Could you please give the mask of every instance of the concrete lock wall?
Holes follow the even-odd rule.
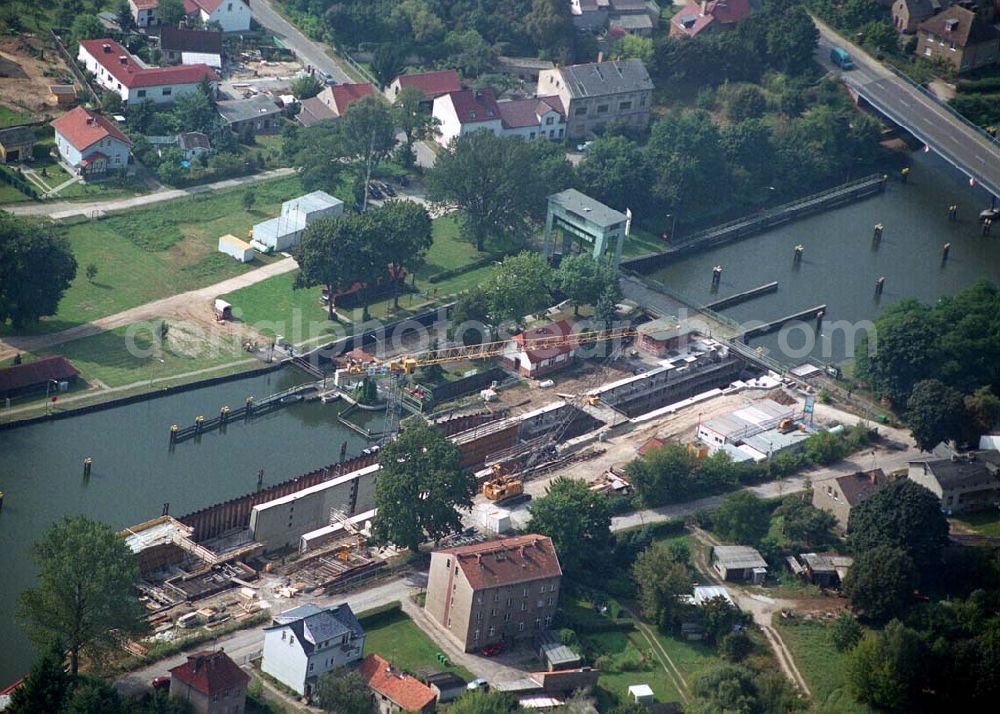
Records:
[[[330,524],[332,512],[336,511],[348,516],[374,508],[375,477],[379,468],[376,464],[269,502],[254,506],[250,518],[250,527],[254,540],[263,544],[265,552],[291,547],[297,548],[302,535]]]

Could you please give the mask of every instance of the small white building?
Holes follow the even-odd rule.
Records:
[[[250,29],[252,15],[248,0],[184,0],[184,9],[188,16],[197,15],[205,25],[212,22],[217,22],[224,32],[244,32]]]
[[[252,246],[262,252],[279,252],[288,250],[298,242],[309,223],[317,219],[343,215],[343,202],[323,191],[315,191],[300,197],[284,202],[279,216],[255,225],[252,230]]]
[[[365,632],[347,603],[324,609],[311,602],[275,615],[271,626],[264,629],[265,633],[261,671],[271,676],[300,695],[310,696],[319,676],[338,668],[361,660],[365,641]]]
[[[201,132],[185,132],[177,135],[177,144],[183,154],[185,159],[190,161],[203,154],[208,154],[211,150],[211,143],[209,137],[205,134]]]
[[[437,140],[442,146],[447,146],[454,139],[476,131],[487,130],[498,136],[502,133],[503,123],[494,93],[491,89],[486,88],[479,90],[465,90],[453,92],[437,97],[433,103],[432,116],[440,122]]]
[[[55,145],[61,159],[85,179],[100,178],[113,171],[126,168],[129,162],[131,142],[112,121],[83,107],[77,107],[52,122],[55,135]]]
[[[132,17],[137,27],[142,28],[150,27],[159,23],[157,12],[159,5],[159,0],[129,0],[128,4],[131,11]]]
[[[655,700],[654,692],[648,684],[637,684],[628,686],[629,696],[633,699],[634,703],[641,704],[652,704]]]
[[[254,251],[250,244],[242,240],[231,234],[226,234],[219,238],[218,250],[223,253],[232,257],[243,263],[254,261]]]
[[[205,64],[196,64],[166,67],[147,67],[112,38],[81,40],[78,53],[78,60],[86,70],[94,74],[98,85],[119,95],[124,103],[141,103],[147,100],[157,104],[171,103],[178,97],[198,90],[199,83],[207,78],[214,92],[217,88],[219,77],[215,70]]]

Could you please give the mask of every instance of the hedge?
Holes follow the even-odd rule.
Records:
[[[402,602],[398,600],[360,612],[355,615],[360,623],[365,629],[379,626],[391,622],[399,617],[402,613]]]
[[[979,93],[996,92],[1000,91],[1000,77],[986,77],[986,78],[974,80],[960,80],[958,84],[958,91],[962,93]]]
[[[489,255],[457,268],[443,271],[433,274],[428,278],[428,282],[434,284],[472,271],[490,265],[495,262],[502,259],[503,255]]]

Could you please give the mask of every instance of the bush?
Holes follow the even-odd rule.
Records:
[[[397,619],[402,612],[402,605],[401,601],[394,601],[389,603],[359,612],[356,616],[360,624],[365,628],[373,628]]]
[[[836,649],[841,652],[851,651],[861,639],[863,634],[863,630],[853,615],[844,611],[836,618],[831,626],[830,635]]]
[[[755,649],[752,641],[745,631],[739,631],[730,633],[724,636],[720,643],[720,652],[723,657],[729,661],[735,663],[741,662]]]
[[[599,655],[594,661],[593,665],[595,669],[604,672],[611,672],[614,667],[613,661],[611,657],[607,655]]]

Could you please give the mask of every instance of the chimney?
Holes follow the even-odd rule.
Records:
[[[94,117],[90,116],[88,116],[86,120],[87,125],[94,125],[95,121]]]
[[[877,470],[873,470],[869,472],[869,476],[870,480],[873,485],[877,485]]]
[[[604,55],[603,51],[599,51],[597,56],[597,60],[596,60],[598,64],[602,63],[604,60]]]
[[[701,3],[701,16],[703,16],[706,14],[707,4],[707,0],[702,0]]]

